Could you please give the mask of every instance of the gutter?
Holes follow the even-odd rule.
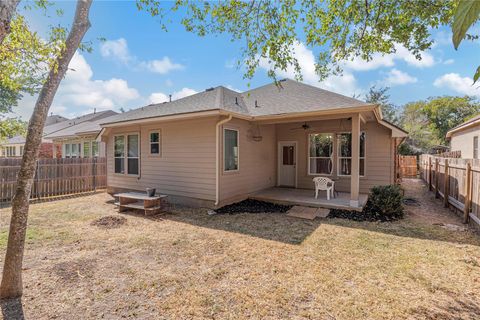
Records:
[[[220,126],[228,122],[232,119],[232,114],[229,114],[228,117],[216,123],[216,166],[215,164],[216,172],[216,185],[215,206],[218,206],[219,202],[219,186],[220,166],[219,155],[220,151],[219,140],[219,134]]]

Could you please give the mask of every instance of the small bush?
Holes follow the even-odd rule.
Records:
[[[362,211],[360,212],[345,210],[336,210],[338,209],[331,210],[328,217],[333,218],[344,218],[359,221],[394,221],[403,218],[404,214],[404,210],[402,205],[403,195],[400,186],[396,185],[390,185],[386,186],[376,186],[371,189],[368,201]]]

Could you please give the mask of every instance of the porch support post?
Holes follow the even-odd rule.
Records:
[[[360,172],[359,174],[360,166],[360,116],[358,113],[352,116],[352,140],[351,144],[352,148],[351,178],[351,183],[350,206],[355,207],[359,207],[359,182]]]

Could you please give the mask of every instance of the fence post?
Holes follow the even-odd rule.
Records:
[[[468,162],[466,166],[466,177],[465,181],[466,181],[465,189],[465,193],[464,214],[464,223],[468,223],[469,219],[470,208],[471,198],[471,189],[472,185],[471,176],[471,164]]]
[[[433,190],[432,185],[432,163],[431,156],[429,156],[428,159],[428,176],[429,190],[431,191]]]
[[[96,191],[96,159],[97,158],[93,157],[92,167],[93,183],[93,187],[95,193]]]
[[[439,198],[439,184],[438,186],[439,178],[439,160],[437,157],[435,160],[435,198]]]
[[[447,158],[446,157],[444,163],[445,161],[444,180],[444,207],[447,208],[449,207],[449,180],[450,182],[449,175],[449,162]]]
[[[39,179],[38,164],[38,160],[36,160],[35,175],[35,183],[36,187],[35,188],[36,198],[39,199],[40,199],[39,186]]]

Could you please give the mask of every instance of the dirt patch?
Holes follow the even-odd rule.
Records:
[[[127,221],[127,219],[123,217],[115,216],[106,216],[95,220],[91,223],[92,226],[96,226],[100,228],[107,229],[119,228],[120,226],[124,225]]]
[[[89,277],[93,275],[96,262],[94,259],[81,259],[74,261],[68,261],[55,264],[52,268],[54,273],[60,278],[65,281],[68,282],[76,281],[82,278]]]
[[[276,204],[268,202],[250,199],[248,199],[243,201],[222,207],[214,211],[217,213],[224,214],[249,213],[284,213],[291,209],[293,206]]]

